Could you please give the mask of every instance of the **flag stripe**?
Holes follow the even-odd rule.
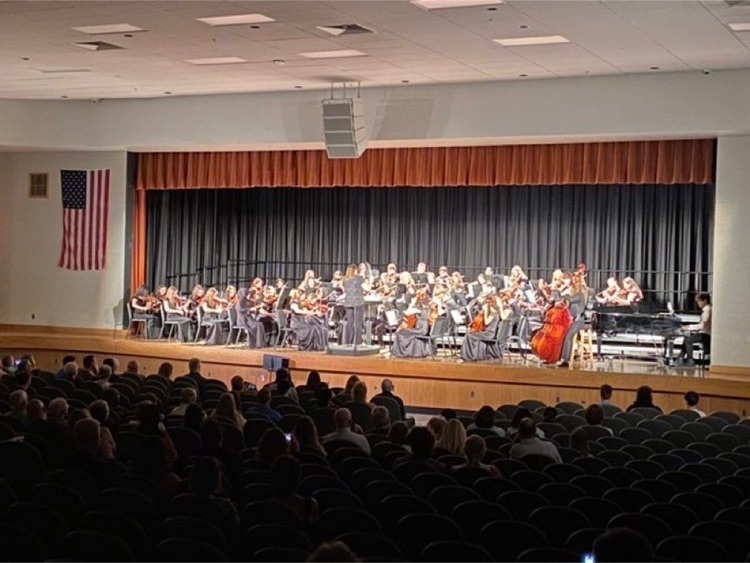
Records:
[[[109,206],[110,190],[110,170],[106,168],[105,173],[104,195],[103,200],[102,223],[102,241],[101,245],[102,253],[102,257],[101,268],[104,268],[106,264],[107,238],[108,228]]]

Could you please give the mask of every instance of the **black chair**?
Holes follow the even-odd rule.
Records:
[[[734,475],[733,476],[723,477],[719,480],[718,484],[725,484],[730,485],[736,488],[741,491],[743,500],[744,499],[750,498],[750,477],[745,477]]]
[[[422,551],[419,558],[420,561],[428,562],[432,561],[439,562],[454,562],[473,561],[490,562],[494,560],[491,554],[485,549],[479,545],[466,541],[454,541],[439,541],[433,542],[426,546]]]
[[[68,533],[64,540],[64,552],[67,557],[74,561],[96,562],[103,561],[135,561],[135,554],[121,538],[115,535],[91,530],[82,530]]]
[[[606,418],[602,421],[602,425],[610,429],[617,435],[623,430],[632,426],[629,421],[622,418]],[[618,413],[621,414],[630,414],[628,413]]]
[[[492,462],[492,465],[498,468],[502,476],[509,479],[514,473],[528,469],[528,467],[521,461],[513,459],[499,459]]]
[[[174,516],[164,520],[160,528],[160,540],[172,539],[177,538],[195,540],[209,544],[224,552],[227,550],[227,539],[223,532],[212,522],[203,519],[178,516]]]
[[[601,472],[599,476],[603,477],[612,483],[615,487],[628,487],[633,483],[641,478],[640,474],[630,469],[623,467],[609,467]]]
[[[250,561],[267,563],[268,562],[303,562],[307,560],[309,552],[304,550],[285,547],[267,547],[257,551],[250,557]]]
[[[337,489],[345,491],[349,491],[349,487],[345,482],[338,478],[327,475],[310,475],[302,479],[299,490],[300,494],[308,496],[321,489]]]
[[[567,401],[563,402],[559,402],[554,407],[568,415],[574,415],[577,411],[583,410],[583,406],[581,404],[574,402]]]
[[[642,444],[629,444],[621,449],[621,451],[629,454],[635,459],[640,459],[644,460],[654,454],[655,452],[646,446]]]
[[[320,512],[333,508],[351,508],[365,510],[364,504],[359,497],[348,491],[337,489],[319,489],[312,494],[318,504]]]
[[[621,431],[618,436],[629,442],[631,444],[636,445],[641,444],[645,441],[654,437],[650,431],[644,428],[638,427],[630,427],[632,428],[627,428]]]
[[[463,540],[463,535],[457,524],[447,517],[435,514],[425,513],[423,514],[411,514],[404,517],[397,523],[394,536],[396,541],[407,560],[416,560],[423,549],[428,545],[436,541],[442,541]]]
[[[574,553],[592,553],[594,540],[606,531],[601,527],[594,527],[590,528],[583,528],[575,531],[566,539],[565,549]]]
[[[538,508],[542,507],[549,506],[549,501],[537,493],[525,491],[510,491],[500,495],[497,500],[498,503],[509,511],[515,520],[527,520],[530,514]]]
[[[641,533],[648,538],[652,546],[657,546],[659,542],[668,537],[672,534],[671,528],[665,521],[658,517],[648,514],[628,513],[624,513],[615,516],[610,520],[607,526],[609,528],[626,528],[634,530]]]
[[[377,480],[368,481],[362,489],[362,497],[370,512],[376,513],[380,506],[380,502],[388,496],[395,495],[409,495],[413,494],[412,489],[406,485],[400,482],[391,480],[385,480],[375,479]],[[360,470],[363,471],[370,471],[368,470]]]
[[[692,410],[686,409],[680,409],[670,412],[669,414],[674,416],[678,416],[686,422],[693,422],[700,418],[700,414]]]
[[[349,480],[349,484],[352,490],[358,494],[362,493],[369,484],[374,481],[380,481],[397,482],[397,481],[393,474],[385,469],[367,468],[356,470]],[[411,492],[411,488],[405,485],[407,490]]]
[[[647,460],[655,462],[662,466],[664,471],[678,471],[681,467],[687,463],[683,458],[669,453],[656,453],[649,457]]]
[[[640,514],[647,514],[661,519],[669,526],[674,534],[681,534],[685,533],[695,524],[700,520],[695,511],[686,506],[669,502],[670,503],[655,502],[642,508]]]
[[[606,527],[608,522],[615,516],[622,513],[623,509],[620,505],[610,500],[594,497],[581,497],[570,502],[568,506],[585,514],[589,520],[591,525],[595,527],[602,528]]]
[[[353,401],[345,403],[344,407],[349,409],[352,415],[353,421],[361,427],[364,432],[368,432],[373,429],[372,412],[372,408],[368,403]]]
[[[480,501],[480,495],[470,488],[459,486],[440,486],[432,491],[429,495],[429,501],[434,506],[438,513],[445,515],[450,515],[451,511],[460,504],[469,501]],[[493,497],[492,501],[496,500]]]
[[[240,515],[240,530],[247,530],[254,526],[262,524],[269,524],[281,526],[298,530],[302,530],[303,524],[300,518],[296,513],[272,500],[249,502],[242,511]]]
[[[154,556],[156,561],[175,562],[194,562],[217,561],[227,561],[226,556],[220,550],[208,543],[195,540],[180,538],[171,538],[161,542],[154,548]]]
[[[742,425],[736,424],[726,425],[722,430],[722,432],[735,436],[739,440],[740,444],[745,445],[750,444],[750,427]]]
[[[155,506],[152,500],[140,492],[124,488],[114,487],[103,490],[98,498],[98,510],[115,512],[129,516],[142,524],[146,530],[153,524],[157,516]]]
[[[411,480],[410,485],[416,495],[427,498],[432,491],[439,487],[446,486],[454,486],[459,484],[454,478],[449,475],[435,472],[423,472],[418,474]]]
[[[678,471],[666,471],[657,478],[661,481],[669,482],[677,488],[678,492],[685,492],[694,491],[703,481],[697,476],[690,472]]]
[[[611,466],[621,467],[635,459],[631,454],[620,450],[610,450],[608,449],[597,454],[597,457],[606,461]]]
[[[693,510],[701,520],[709,520],[713,519],[715,515],[725,507],[720,499],[705,493],[693,492],[682,492],[674,496],[670,501],[671,503],[687,507]]]
[[[509,479],[517,484],[521,490],[532,492],[536,491],[544,484],[553,482],[553,478],[544,473],[538,471],[522,470],[514,473],[508,477]]]
[[[118,537],[131,549],[136,560],[144,560],[150,548],[150,539],[141,525],[134,519],[128,516],[114,512],[93,511],[85,514],[79,524],[79,529],[92,531],[114,535]]]
[[[713,466],[703,463],[687,463],[679,470],[682,472],[686,472],[694,475],[699,478],[702,483],[717,482],[722,476],[721,472]]]
[[[486,477],[475,482],[472,489],[480,496],[482,500],[493,502],[503,493],[511,491],[519,491],[520,487],[515,483],[508,479],[492,477]]]
[[[459,485],[471,487],[477,480],[491,476],[491,473],[485,469],[477,467],[461,467],[453,470],[453,476]]]
[[[739,439],[731,434],[721,431],[723,432],[716,432],[708,435],[704,440],[709,443],[716,446],[723,452],[731,452],[733,449],[741,444]]]
[[[437,512],[435,508],[429,501],[414,495],[391,495],[382,500],[377,514],[387,531],[392,532],[394,527],[400,519],[407,515],[420,513],[424,514],[428,513],[433,514]]]
[[[380,523],[369,513],[363,510],[348,508],[336,508],[327,510],[321,514],[318,530],[320,538],[325,540],[329,540],[346,533],[359,533],[382,534],[382,529]]]
[[[538,493],[549,501],[551,506],[566,506],[575,499],[587,496],[587,493],[580,487],[566,483],[561,483],[556,482],[546,484],[539,488]]]
[[[0,478],[8,479],[10,486],[19,494],[24,493],[37,483],[41,481],[44,474],[44,464],[40,451],[24,442],[0,442]]]
[[[715,521],[720,522],[734,522],[750,530],[750,508],[743,508],[731,507],[723,510],[716,514]]]
[[[529,549],[548,545],[546,535],[537,527],[522,521],[501,521],[486,524],[481,530],[479,536],[479,543],[490,552],[496,561],[515,561],[519,554]]]
[[[576,465],[565,463],[553,463],[544,468],[543,472],[551,476],[555,482],[562,483],[569,483],[574,478],[586,474],[586,472],[580,467]]]
[[[615,486],[611,481],[601,476],[584,475],[584,476],[575,477],[570,483],[580,487],[585,490],[588,496],[595,497],[601,497],[608,490]]]
[[[631,484],[631,489],[636,489],[647,492],[649,494],[658,502],[669,502],[671,498],[679,492],[673,484],[659,479],[642,479]]]
[[[369,557],[378,558],[379,561],[385,558],[399,559],[403,558],[401,551],[395,543],[387,537],[382,535],[358,532],[360,533],[347,533],[336,537],[336,541],[341,541],[351,549],[356,554],[361,558]]]
[[[688,536],[704,538],[715,541],[719,544],[726,550],[729,561],[740,561],[744,560],[750,550],[750,529],[733,522],[721,521],[700,522],[689,530]]]
[[[643,415],[632,411],[630,412],[621,412],[616,414],[612,419],[622,420],[628,423],[630,426],[635,427],[639,421],[646,419]]]
[[[669,424],[672,428],[676,430],[680,428],[684,423],[690,421],[681,417],[671,414],[658,415],[655,420],[663,421]]]
[[[45,505],[57,511],[66,521],[71,526],[75,526],[86,511],[87,507],[85,500],[76,490],[66,486],[52,483],[41,483],[33,487],[26,496],[26,501]]]
[[[26,561],[30,562],[43,561],[47,559],[47,552],[44,546],[37,536],[22,527],[10,524],[0,523],[0,551],[4,560],[9,561]]]
[[[588,439],[594,441],[600,439],[600,438],[613,437],[613,431],[609,428],[605,426],[601,425],[585,425],[583,426],[579,427],[587,433]]]
[[[68,525],[57,511],[46,506],[34,503],[15,503],[9,507],[7,515],[7,523],[20,527],[37,537],[44,547],[45,551],[50,554],[59,554],[63,544],[63,540],[68,531]]]
[[[644,419],[654,419],[663,413],[658,409],[649,407],[636,407],[629,412],[633,413],[638,414],[644,417]]]
[[[693,441],[705,441],[708,435],[713,432],[712,428],[710,425],[699,422],[690,422],[684,424],[680,429],[689,433],[693,436]]]
[[[547,537],[550,545],[559,547],[564,546],[568,537],[576,530],[590,526],[588,518],[580,511],[566,507],[552,506],[546,506],[535,509],[529,516],[528,522],[533,525],[541,529]]]
[[[669,454],[677,456],[683,459],[687,463],[698,463],[705,457],[700,453],[691,449],[681,448],[677,448],[670,451]]]
[[[602,498],[606,500],[610,500],[622,507],[625,512],[639,512],[645,506],[654,502],[654,498],[647,492],[639,489],[621,487],[617,487],[605,493]]]
[[[733,461],[740,469],[750,467],[750,456],[733,451],[734,452],[726,452],[718,455],[718,459],[729,459]]]
[[[385,406],[389,413],[389,416],[392,423],[402,420],[400,407],[398,402],[394,399],[390,397],[381,395],[377,395],[371,398],[372,403],[379,406]]]
[[[725,426],[731,423],[720,417],[710,416],[700,418],[695,422],[702,424],[704,424],[711,427],[714,432],[720,432]],[[731,422],[733,424],[739,421]]]
[[[571,464],[582,469],[587,475],[599,475],[601,472],[610,467],[610,464],[604,459],[600,457],[579,457],[571,461]]]
[[[657,556],[665,558],[674,561],[694,562],[713,561],[720,562],[729,561],[727,551],[720,544],[715,541],[704,538],[687,536],[672,536],[659,543],[655,551]]]
[[[643,479],[656,479],[665,470],[658,462],[646,460],[638,459],[627,463],[624,468],[633,470],[640,474]]]
[[[662,435],[662,439],[663,439],[671,443],[677,448],[686,448],[690,444],[695,441],[695,437],[691,433],[684,430],[671,430]]]
[[[715,458],[709,458],[702,460],[703,464],[712,466],[717,469],[722,476],[733,476],[740,468],[733,460],[717,457]]]
[[[461,529],[466,539],[473,540],[479,537],[482,527],[489,522],[512,519],[510,512],[499,504],[483,501],[468,501],[460,504],[454,508],[451,514],[451,519],[457,523]]]
[[[565,428],[568,433],[571,433],[578,428],[586,425],[586,421],[582,418],[571,414],[561,414],[555,418],[554,422],[561,425]]]
[[[555,422],[542,422],[537,425],[539,429],[543,431],[546,438],[552,438],[560,434],[567,434],[568,430],[565,426],[559,423]]]
[[[243,561],[248,556],[262,549],[282,546],[286,548],[299,550],[305,553],[310,553],[313,547],[308,537],[297,529],[273,524],[260,524],[248,528],[243,534],[241,540],[235,548],[235,561]]]
[[[249,418],[246,423],[243,430],[245,444],[249,448],[255,447],[263,434],[268,429],[277,427],[274,423],[269,420],[262,418]]]

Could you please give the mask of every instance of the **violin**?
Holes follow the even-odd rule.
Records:
[[[405,316],[400,324],[397,329],[397,331],[404,329],[414,329],[416,326],[417,314],[416,313]]]

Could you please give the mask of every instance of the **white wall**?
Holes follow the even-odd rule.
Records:
[[[750,293],[747,288],[750,277],[750,253],[747,248],[750,232],[750,136],[722,137],[718,142],[714,244],[713,285],[714,316],[712,330],[712,363],[723,366],[750,366],[750,323],[747,318],[750,311]]]
[[[367,110],[368,130],[374,146],[499,143],[557,142],[585,140],[707,137],[730,134],[750,134],[750,70],[712,72],[709,76],[696,72],[416,86],[363,89]],[[0,100],[0,146],[60,150],[228,150],[288,148],[323,148],[320,100],[329,96],[328,90],[143,99],[91,101],[66,101]]]
[[[121,321],[121,305],[126,257],[124,253],[126,152],[80,152],[30,153],[3,154],[0,160],[0,197],[5,204],[0,226],[0,324],[21,324],[112,329]],[[60,169],[110,168],[111,172],[110,207],[107,264],[103,271],[74,271],[61,269],[57,266],[60,251],[62,220],[60,181]],[[50,181],[49,199],[30,199],[27,193],[30,172],[48,172]]]

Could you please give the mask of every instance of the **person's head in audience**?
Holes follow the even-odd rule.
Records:
[[[421,459],[426,459],[430,458],[433,452],[435,443],[435,436],[430,428],[415,426],[409,433],[407,440],[410,447],[411,447],[414,458]]]
[[[283,396],[287,394],[292,387],[291,380],[285,379],[278,382],[276,388],[279,395]]]
[[[532,417],[531,413],[528,408],[522,407],[517,409],[513,417],[509,426],[513,428],[520,428],[520,422],[525,418],[531,419]]]
[[[31,372],[21,368],[19,364],[19,369],[14,375],[17,387],[24,390],[28,389],[31,381]]]
[[[105,425],[109,417],[110,412],[109,405],[102,398],[91,403],[89,410],[91,417],[98,421],[101,425]]]
[[[257,396],[259,405],[267,405],[270,403],[271,395],[270,390],[264,387],[259,390]]]
[[[588,434],[584,428],[577,428],[571,433],[570,440],[570,448],[575,450],[583,457],[587,457],[591,454],[589,445]]]
[[[21,356],[22,361],[28,362],[28,371],[33,371],[37,367],[35,358],[33,354],[27,353]]]
[[[374,429],[379,431],[382,433],[386,433],[389,431],[391,424],[390,414],[386,406],[376,406],[372,411],[372,418]]]
[[[339,408],[335,413],[334,418],[336,427],[340,430],[347,429],[351,429],[352,423],[352,416],[351,411],[347,408]]]
[[[451,453],[453,455],[463,456],[467,437],[466,431],[464,425],[456,418],[447,421],[440,438],[437,441],[436,446]]]
[[[649,539],[641,533],[635,530],[627,528],[610,528],[600,535],[594,540],[592,549],[595,561],[605,563],[628,562],[645,562],[653,560],[653,551]]]
[[[163,475],[168,472],[169,465],[161,439],[156,436],[147,436],[140,440],[134,450],[133,457],[131,464],[131,472],[135,474],[148,477],[159,482]]]
[[[169,362],[164,362],[159,366],[157,374],[167,379],[171,380],[173,372],[173,365]]]
[[[143,434],[157,434],[160,432],[159,425],[160,418],[157,406],[154,403],[145,401],[138,404],[136,410],[136,416],[138,423],[138,431]]]
[[[697,392],[693,391],[689,391],[684,394],[684,400],[688,409],[692,409],[696,408],[700,400],[700,396]]]
[[[493,428],[495,425],[495,411],[490,405],[485,405],[480,408],[476,413],[474,423],[477,428]]]
[[[187,386],[181,389],[180,398],[181,404],[188,405],[197,402],[197,393],[195,389],[191,386]]]
[[[9,397],[9,400],[11,408],[11,415],[24,416],[25,418],[28,404],[28,396],[25,390],[19,389],[12,392]]]
[[[116,358],[110,357],[105,359],[102,363],[102,365],[104,365],[108,366],[111,370],[111,374],[116,374],[119,368],[119,362]]]
[[[0,367],[8,373],[9,373],[15,370],[15,358],[11,355],[4,355],[0,360]]]
[[[236,375],[231,378],[230,383],[231,387],[231,391],[236,392],[243,392],[246,387],[244,380],[241,375]]]
[[[278,458],[289,454],[289,445],[283,431],[279,428],[269,428],[264,432],[259,441],[256,452],[256,459],[269,465],[269,466]]]
[[[359,560],[346,544],[341,541],[322,542],[311,555],[307,559],[308,562],[356,562]]]
[[[530,417],[521,419],[518,424],[518,430],[519,438],[523,440],[535,438],[536,434],[536,424],[534,420]]]
[[[202,496],[218,496],[221,492],[221,473],[218,461],[212,457],[199,457],[195,462],[191,472],[189,488],[191,493]]]
[[[74,381],[77,379],[78,369],[78,365],[74,362],[69,362],[64,365],[63,370],[64,377],[69,381]]]
[[[234,397],[231,393],[222,393],[220,396],[213,415],[216,418],[220,418],[235,422],[237,418],[237,414]]]
[[[201,443],[204,451],[217,451],[221,449],[223,441],[221,426],[216,420],[209,418],[203,422],[200,428]]]
[[[344,392],[351,395],[352,394],[353,386],[360,381],[358,376],[354,375],[351,375],[347,380],[345,385]]]
[[[201,363],[200,359],[196,358],[191,358],[188,363],[189,373],[194,374],[200,374],[201,370]]]
[[[333,391],[329,388],[320,386],[316,392],[316,397],[318,408],[323,408],[328,407],[333,397]]]
[[[74,445],[77,450],[96,455],[100,446],[100,426],[99,422],[91,418],[82,418],[76,422],[73,427],[72,436]]]
[[[436,440],[441,438],[443,430],[446,424],[446,420],[441,417],[431,417],[428,421],[426,426],[431,430],[436,439]]]
[[[88,409],[76,408],[72,408],[69,414],[69,426],[72,430],[80,420],[88,419],[92,418],[90,413]]]
[[[457,414],[455,410],[450,408],[444,408],[441,412],[441,416],[447,421],[449,421],[457,418]]]
[[[194,402],[187,406],[183,419],[183,426],[192,430],[199,431],[205,419],[205,413],[200,405]]]
[[[599,404],[593,403],[588,406],[585,410],[584,417],[588,424],[592,426],[601,425],[605,417],[603,408]]]
[[[307,416],[302,416],[296,422],[293,433],[296,441],[299,446],[302,447],[321,450],[322,446],[320,442],[316,427],[312,419]]]
[[[389,439],[392,443],[403,446],[407,444],[407,438],[409,433],[409,429],[406,423],[402,421],[397,421],[391,425],[389,433]]]
[[[69,406],[66,399],[62,397],[58,397],[51,400],[47,408],[48,418],[49,422],[67,426]]]
[[[96,357],[93,355],[88,355],[83,357],[83,370],[88,372],[93,375],[97,375],[97,366]]]
[[[140,366],[137,360],[129,360],[126,366],[126,372],[130,374],[139,374],[140,372]]]
[[[607,402],[607,403],[611,400],[613,393],[613,389],[611,385],[607,384],[603,384],[600,388],[600,397],[602,402]]]
[[[305,386],[308,391],[316,391],[319,387],[321,383],[321,377],[318,371],[313,370],[308,373],[306,384]]]
[[[302,471],[301,466],[298,460],[289,456],[281,456],[274,461],[271,467],[271,483],[276,497],[281,498],[287,498],[297,493],[300,485]]]
[[[41,400],[37,399],[33,399],[29,401],[27,408],[27,418],[30,423],[36,420],[46,420],[47,416],[46,408]]]
[[[469,465],[479,465],[487,452],[487,449],[485,441],[481,436],[475,435],[467,437],[465,444],[465,455]]]
[[[557,408],[550,406],[546,406],[543,410],[542,414],[543,422],[553,422],[558,414]]]
[[[112,387],[109,387],[104,390],[102,397],[108,404],[111,411],[117,411],[120,405],[120,393],[117,389]]]
[[[275,381],[277,384],[282,381],[289,380],[291,381],[291,375],[288,369],[284,367],[281,367],[276,370],[275,375]]]
[[[25,372],[31,374],[33,368],[33,364],[28,360],[20,359],[17,364],[16,377],[20,373]]]
[[[65,365],[72,362],[76,362],[76,357],[71,355],[65,355],[62,361],[62,367],[64,368]]]
[[[352,400],[356,402],[367,402],[367,386],[365,382],[360,381],[353,386],[352,391]]]
[[[653,407],[653,402],[652,389],[648,386],[644,386],[637,387],[636,393],[636,397],[635,404],[639,407]]]
[[[99,367],[98,372],[99,379],[102,383],[106,383],[110,382],[112,374],[112,369],[109,365],[103,365]]]
[[[393,384],[392,380],[385,378],[381,383],[381,391],[384,393],[391,394],[393,393],[395,389],[395,385]]]

